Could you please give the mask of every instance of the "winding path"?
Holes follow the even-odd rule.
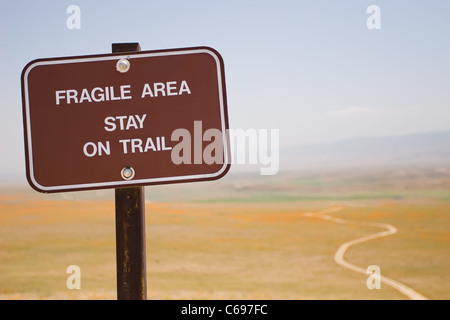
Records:
[[[367,270],[350,263],[343,258],[347,250],[353,245],[374,239],[391,235],[397,233],[397,228],[389,224],[374,222],[367,222],[337,218],[327,214],[343,210],[343,207],[332,207],[315,213],[306,213],[305,216],[312,216],[342,224],[354,224],[364,226],[378,227],[387,230],[345,242],[339,247],[334,256],[334,259],[337,264],[352,271],[367,275]],[[383,275],[380,275],[381,282],[397,290],[412,300],[429,300],[426,297],[409,287],[401,283]]]

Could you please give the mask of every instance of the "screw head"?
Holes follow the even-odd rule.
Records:
[[[120,72],[120,73],[124,73],[128,71],[130,68],[130,64],[129,60],[125,59],[126,58],[122,58],[118,60],[116,64],[116,70]]]
[[[129,180],[133,179],[135,174],[135,170],[131,167],[127,167],[129,166],[122,168],[121,173],[122,178],[125,180]]]

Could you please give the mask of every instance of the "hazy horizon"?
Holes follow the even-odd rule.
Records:
[[[315,171],[323,169],[344,170],[351,168],[365,168],[369,170],[376,168],[393,168],[401,166],[409,167],[418,165],[431,167],[433,166],[448,165],[450,171],[450,129],[449,131],[429,132],[401,135],[372,137],[351,138],[325,142],[281,147],[280,152],[279,164],[281,173],[296,171]],[[28,185],[24,169],[13,172],[0,171],[0,186],[23,186]],[[236,176],[249,173],[255,175],[259,175],[260,164],[233,164],[228,175]]]

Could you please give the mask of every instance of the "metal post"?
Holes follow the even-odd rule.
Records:
[[[146,287],[146,257],[145,234],[145,210],[144,187],[134,187],[132,188],[121,188],[115,189],[116,213],[116,248],[117,270],[117,294],[119,300],[146,300],[147,296]]]
[[[120,188],[115,189],[116,243],[117,283],[117,296],[118,300],[147,300],[146,268],[145,205],[145,198],[144,187],[140,187]],[[140,47],[139,43],[118,43],[112,45],[112,52],[125,52],[140,51]]]

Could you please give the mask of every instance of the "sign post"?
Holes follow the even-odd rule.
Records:
[[[116,246],[117,296],[118,300],[147,300],[146,261],[146,245],[145,222],[145,191],[143,186],[136,187],[120,188],[115,188],[115,208],[116,230]],[[118,52],[140,51],[140,45],[137,43],[122,43],[120,44],[112,44],[112,53]]]
[[[117,293],[118,300],[147,300],[146,270],[146,254],[145,213],[145,199],[144,187],[131,187],[129,188],[119,188],[115,189],[116,231]]]
[[[217,51],[208,47],[199,47],[146,51],[141,51],[138,43],[112,43],[112,54],[36,59],[25,66],[21,75],[26,167],[27,179],[31,187],[40,192],[49,193],[115,188],[116,222],[117,299],[146,299],[145,201],[144,186],[151,185],[215,180],[224,176],[230,168],[227,107],[223,59]]]

